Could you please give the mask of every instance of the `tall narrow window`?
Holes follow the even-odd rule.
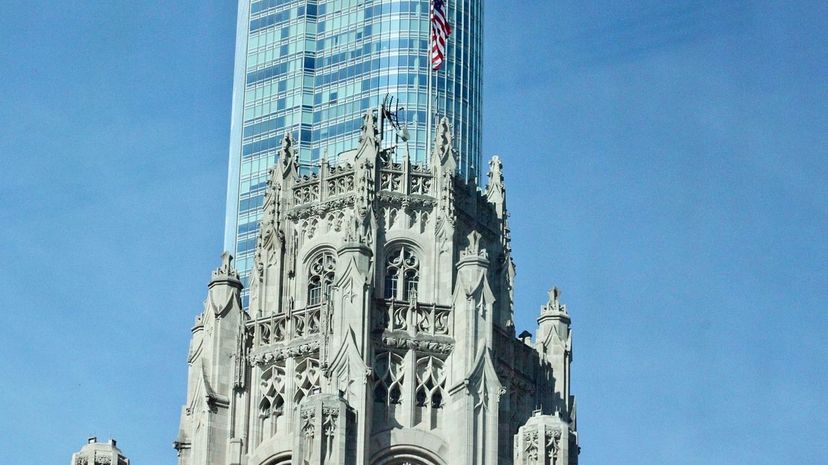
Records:
[[[438,358],[431,356],[425,356],[418,359],[416,372],[417,376],[417,380],[416,403],[418,407],[426,407],[439,408],[443,407],[444,401],[443,389],[445,388],[445,374],[443,368],[443,362]]]
[[[331,252],[325,252],[312,261],[309,269],[308,284],[308,305],[311,306],[319,305],[327,299],[334,277],[336,262],[335,258]]]
[[[438,358],[431,356],[423,356],[417,359],[414,420],[416,424],[424,424],[431,428],[439,428],[440,418],[440,411],[443,407],[445,402],[445,374],[443,362]]]
[[[275,365],[264,371],[260,379],[260,400],[258,405],[259,415],[258,441],[260,442],[276,434],[279,427],[285,423],[282,417],[284,413],[285,395],[285,368],[281,365]]]
[[[393,352],[382,352],[376,355],[374,363],[374,374],[375,378],[374,387],[374,398],[375,402],[391,405],[401,403],[402,397],[403,365],[403,357]]]
[[[385,287],[384,294],[386,299],[392,299],[404,301],[416,301],[418,288],[419,274],[419,262],[417,257],[411,250],[406,247],[402,247],[392,251],[387,257],[386,264]]]
[[[299,405],[302,399],[310,395],[320,387],[320,367],[318,359],[307,357],[297,363],[294,376],[295,382],[294,405]]]

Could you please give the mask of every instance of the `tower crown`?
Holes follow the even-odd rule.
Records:
[[[120,450],[116,445],[116,439],[110,439],[106,442],[99,442],[95,436],[88,438],[87,444],[72,456],[71,465],[129,465],[130,461]]]
[[[510,463],[511,443],[512,437],[537,405],[567,412],[565,344],[569,331],[558,327],[567,314],[554,289],[542,313],[541,345],[531,346],[531,334],[515,338],[512,303],[514,267],[512,263],[502,167],[499,157],[492,160],[489,187],[485,190],[458,176],[451,126],[444,117],[436,128],[431,165],[413,163],[401,147],[384,144],[374,114],[364,115],[359,146],[332,164],[324,157],[316,171],[301,175],[296,170],[292,139],[286,136],[265,194],[249,291],[249,313],[242,312],[236,287],[211,285],[208,304],[199,331],[193,331],[190,392],[177,445],[183,465],[199,465],[211,457],[216,464],[247,464],[382,465],[401,463],[396,451],[411,448],[419,454],[408,462],[429,465],[444,463]],[[238,282],[227,255],[213,281]],[[452,444],[447,439],[456,433],[469,438],[469,443]],[[554,424],[556,432],[569,427],[567,415]]]

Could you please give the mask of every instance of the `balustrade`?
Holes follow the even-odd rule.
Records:
[[[377,329],[392,331],[405,331],[413,336],[419,334],[437,336],[450,336],[450,307],[433,304],[412,303],[393,300],[382,300],[377,307]]]
[[[254,345],[259,346],[268,345],[288,341],[294,338],[299,338],[314,335],[320,333],[321,311],[321,304],[307,308],[278,314],[248,322],[248,328],[253,328]]]

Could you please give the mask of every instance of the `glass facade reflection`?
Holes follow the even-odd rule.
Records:
[[[225,243],[225,248],[234,254],[246,287],[252,260],[268,168],[273,165],[283,135],[289,131],[297,142],[302,171],[313,170],[323,155],[332,161],[341,153],[356,147],[363,113],[379,106],[386,95],[394,96],[405,109],[400,115],[410,135],[409,150],[413,161],[424,163],[427,159],[427,131],[429,70],[430,0],[239,0]],[[432,74],[433,113],[448,116],[453,124],[461,174],[468,178],[478,177],[480,155],[482,48],[482,0],[448,0],[446,12],[454,29],[447,46],[447,59],[441,71]]]

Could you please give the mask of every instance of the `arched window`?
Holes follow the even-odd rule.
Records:
[[[264,372],[261,378],[261,399],[259,405],[259,413],[260,417],[265,418],[275,415],[281,415],[283,412],[285,380],[284,381],[285,371],[284,367],[278,366],[273,366]]]
[[[393,299],[403,301],[416,301],[418,288],[419,276],[419,261],[416,255],[407,247],[404,246],[394,250],[387,255],[384,294],[386,299]]]
[[[258,442],[273,436],[277,431],[279,426],[283,421],[280,417],[284,415],[285,393],[285,368],[281,365],[275,365],[265,370],[260,379],[260,400],[258,406],[259,419]]]
[[[402,395],[403,369],[403,358],[398,354],[389,351],[377,354],[375,359],[374,366],[375,383],[374,384],[374,398],[375,402],[391,405],[401,403]]]
[[[416,403],[418,407],[442,408],[444,402],[445,375],[443,367],[443,362],[438,358],[431,356],[425,356],[418,359],[416,371],[417,380]]]
[[[436,357],[427,355],[418,358],[416,365],[416,384],[414,418],[415,424],[423,424],[430,428],[438,428],[441,421],[440,410],[445,404],[445,373],[443,361]]]
[[[294,405],[299,405],[302,399],[314,393],[320,386],[320,368],[318,359],[307,357],[298,363],[295,368],[295,384]]]
[[[329,252],[324,252],[315,258],[311,263],[309,268],[308,285],[308,306],[313,306],[318,305],[325,301],[329,294],[330,288],[334,280],[334,276],[336,265],[336,260],[333,254]]]

